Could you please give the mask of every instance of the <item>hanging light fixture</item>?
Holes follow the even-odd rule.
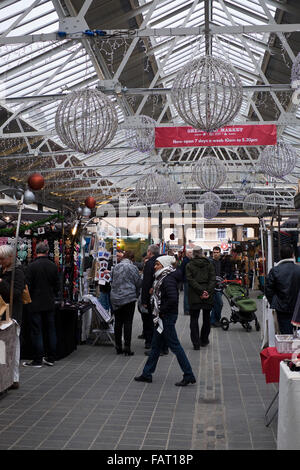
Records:
[[[130,147],[144,153],[153,151],[155,147],[155,129],[156,121],[148,116],[144,115],[137,116],[133,116],[127,117],[124,123],[123,127],[125,130],[125,135],[127,140]]]
[[[247,195],[253,192],[254,182],[249,174],[246,174],[241,177],[239,182],[235,183],[233,188],[232,191],[237,201],[243,201]]]
[[[139,201],[143,203],[151,205],[152,204],[159,204],[163,203],[166,184],[165,178],[161,175],[157,173],[151,173],[141,178],[136,184],[136,188],[135,193]]]
[[[259,163],[260,169],[264,174],[278,178],[282,178],[287,175],[291,173],[295,167],[298,155],[292,146],[280,139],[275,146],[267,146],[262,152],[260,156]]]
[[[300,88],[300,51],[297,55],[292,67],[291,74],[291,82],[292,88]]]
[[[243,204],[243,208],[246,213],[250,216],[258,217],[262,217],[265,212],[267,208],[266,200],[264,196],[260,194],[256,193],[252,193],[245,197]]]
[[[118,125],[118,117],[113,102],[100,91],[86,88],[74,91],[64,98],[59,105],[56,113],[55,122],[56,131],[62,142],[69,148],[85,154],[95,153],[105,147],[112,140],[116,133]]]
[[[216,157],[211,155],[209,155],[202,158],[198,161],[194,167],[193,172],[193,178],[199,187],[208,191],[212,191],[222,186],[226,179],[227,175],[227,171],[225,166],[223,162]]]
[[[185,197],[180,185],[175,181],[173,179],[171,175],[170,175],[166,177],[165,182],[165,190],[163,194],[162,202],[164,202],[168,204],[180,204],[184,203]]]
[[[216,217],[218,213],[221,208],[222,202],[221,198],[216,194],[212,192],[207,192],[203,194],[202,194],[199,199],[199,204],[204,206],[204,218],[209,219]]]
[[[214,131],[231,122],[238,113],[241,107],[243,95],[243,89],[241,79],[233,67],[227,62],[219,58],[215,58],[210,55],[206,55],[199,59],[195,59],[191,61],[178,72],[174,80],[171,92],[171,96],[174,106],[184,122],[193,127],[208,132]]]

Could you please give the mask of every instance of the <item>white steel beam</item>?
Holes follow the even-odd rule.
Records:
[[[143,28],[136,30],[103,30],[104,36],[97,36],[97,40],[106,39],[110,36],[119,37],[130,39],[144,37],[174,37],[179,36],[186,37],[203,35],[205,31],[205,26],[198,27],[176,28],[161,28],[157,29]],[[300,24],[276,24],[254,25],[216,26],[210,26],[210,34],[215,35],[235,35],[255,33],[291,33],[300,31]],[[78,33],[69,33],[63,36],[56,33],[50,33],[4,37],[0,36],[0,44],[10,44],[25,43],[30,44],[36,42],[45,42],[65,39],[80,40],[86,39],[87,35],[82,32]]]

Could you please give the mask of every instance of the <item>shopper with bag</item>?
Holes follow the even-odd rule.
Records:
[[[25,285],[24,273],[20,262],[16,258],[15,263],[14,284],[13,293],[12,318],[17,324],[17,333],[14,368],[13,375],[13,383],[9,389],[19,389],[19,372],[20,350],[20,339],[19,341],[23,307],[22,296]],[[14,257],[14,252],[13,247],[6,245],[2,245],[0,248],[0,263],[1,267],[0,282],[0,294],[5,302],[8,304],[10,303],[10,294]]]

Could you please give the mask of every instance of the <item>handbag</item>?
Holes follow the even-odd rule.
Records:
[[[7,323],[10,321],[10,317],[9,304],[7,304],[4,300],[0,294],[0,325],[3,324]],[[4,316],[4,320],[3,318]]]
[[[32,301],[29,291],[28,286],[29,285],[25,284],[25,287],[22,294],[22,303],[24,304],[28,304],[32,302]]]

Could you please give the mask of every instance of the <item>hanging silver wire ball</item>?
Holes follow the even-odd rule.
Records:
[[[227,175],[227,170],[223,162],[214,156],[209,155],[200,159],[196,164],[194,168],[193,178],[200,188],[204,189],[207,191],[212,191],[222,186],[226,179]]]
[[[166,183],[165,182],[165,178],[159,174],[156,173],[152,174],[148,174],[143,177],[138,181],[137,180],[136,186],[135,193],[139,201],[143,203],[148,205],[155,204],[160,204],[164,203],[164,196]]]
[[[254,180],[253,182],[250,176],[244,175],[246,176],[242,176],[241,180],[237,183],[234,184],[234,189],[233,187],[232,192],[234,195],[236,200],[239,201],[243,201],[247,195],[251,193],[253,190],[254,184]]]
[[[286,143],[281,139],[280,139],[275,146],[267,146],[262,152],[260,156],[259,163],[260,169],[264,174],[278,178],[282,178],[287,175],[291,173],[295,167],[298,156],[297,153],[292,146]]]
[[[260,194],[256,193],[252,193],[245,197],[243,204],[243,208],[246,213],[250,216],[261,217],[265,212],[267,208],[266,200],[264,196]]]
[[[221,208],[222,202],[221,198],[216,194],[212,192],[207,192],[203,194],[202,194],[199,199],[199,204],[203,204],[204,208],[203,207],[204,213],[204,218],[209,219],[216,217],[218,213]]]
[[[300,88],[300,53],[298,53],[292,67],[291,74],[291,83],[293,88]]]
[[[168,204],[183,204],[185,199],[184,193],[182,190],[181,186],[170,176],[168,176],[165,180],[165,190],[163,194],[163,201]]]
[[[86,88],[74,91],[68,95],[63,99],[58,107],[55,118],[55,123],[56,131],[62,142],[69,148],[85,154],[90,154],[98,151],[102,149],[111,142],[116,133],[118,125],[118,119],[116,110],[113,102],[100,91]]]
[[[221,59],[212,57],[207,55],[198,59],[194,59],[181,69],[176,75],[171,92],[171,96],[174,106],[184,122],[197,129],[209,132],[214,131],[231,122],[238,113],[241,107],[243,96],[243,88],[241,80],[234,68],[228,63]]]
[[[138,116],[133,116],[127,117],[124,123],[123,127],[125,130],[125,136],[128,141],[128,145],[132,148],[144,153],[153,151],[155,148],[155,131],[156,121],[148,116],[144,115],[140,115]]]

